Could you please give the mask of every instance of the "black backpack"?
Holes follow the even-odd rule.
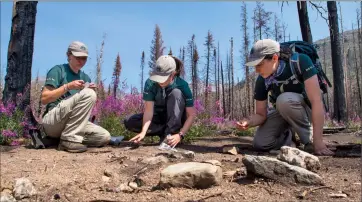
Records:
[[[291,70],[294,75],[296,80],[300,83],[303,83],[303,79],[301,70],[299,64],[299,53],[305,54],[309,56],[318,72],[317,75],[319,83],[319,86],[323,94],[328,94],[328,87],[332,87],[332,86],[324,71],[323,70],[315,45],[309,43],[304,41],[290,41],[286,42],[280,43],[280,55],[281,59],[289,59],[290,63]],[[326,111],[329,111],[325,103],[324,98],[323,100]],[[304,91],[304,96],[306,96],[305,93]]]

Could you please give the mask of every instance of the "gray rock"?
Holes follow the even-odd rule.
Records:
[[[25,178],[18,178],[16,180],[13,192],[14,192],[15,199],[19,200],[21,199],[30,197],[37,194],[37,193],[33,185],[30,181],[29,179]]]
[[[264,177],[278,181],[286,183],[296,183],[310,185],[320,185],[324,184],[320,176],[312,172],[298,166],[290,165],[277,159],[263,156],[257,156],[245,155],[242,161],[245,166],[247,170],[248,176],[251,172],[255,175]]]
[[[109,168],[106,168],[104,172],[104,175],[108,177],[112,177],[113,175],[112,169],[111,171]]]
[[[214,185],[219,185],[222,179],[222,170],[220,166],[216,166],[209,163],[189,162],[184,163],[180,163],[168,166],[168,167],[161,171],[159,185],[164,188],[175,187],[200,188],[202,189],[210,187]]]
[[[319,159],[315,156],[306,152],[299,150],[299,149],[286,146],[282,146],[284,147],[281,147],[279,155],[276,158],[280,160],[288,163],[292,165],[298,166],[304,168],[313,172],[315,172],[320,169],[321,165]]]
[[[152,157],[142,160],[142,163],[148,164],[152,165],[160,163],[168,163],[169,161],[167,157],[161,155],[159,156]]]

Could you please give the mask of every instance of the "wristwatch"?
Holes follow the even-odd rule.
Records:
[[[182,140],[183,138],[184,140],[185,133],[184,133],[181,131],[178,133]]]

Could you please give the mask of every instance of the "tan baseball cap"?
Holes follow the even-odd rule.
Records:
[[[87,57],[88,55],[88,50],[87,46],[83,43],[79,41],[74,41],[69,45],[68,50],[69,51],[76,57]]]
[[[167,55],[162,55],[164,56],[160,56],[157,60],[154,68],[151,73],[150,80],[160,83],[164,83],[169,77],[176,69],[176,63],[175,59],[171,56]]]
[[[280,45],[278,42],[271,39],[264,39],[256,42],[253,46],[248,57],[248,59],[246,65],[247,66],[255,66],[259,64],[265,57],[267,55],[273,54],[279,52],[280,52]]]

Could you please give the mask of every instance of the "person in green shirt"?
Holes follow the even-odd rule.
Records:
[[[143,95],[143,99],[145,104],[143,113],[130,116],[124,120],[124,124],[127,129],[138,134],[130,140],[138,144],[146,135],[151,136],[159,136],[161,141],[163,141],[169,133],[171,136],[167,138],[168,145],[173,147],[177,145],[185,135],[191,126],[196,115],[191,91],[187,82],[180,77],[180,73],[183,67],[182,63],[178,58],[168,55],[163,55],[158,58],[154,68],[149,79],[146,80]]]
[[[241,130],[245,130],[251,127],[259,126],[254,137],[253,144],[254,148],[258,150],[266,151],[274,149],[280,149],[283,145],[292,146],[292,131],[295,131],[299,136],[301,143],[307,148],[313,148],[316,155],[333,155],[333,152],[326,147],[322,137],[324,121],[324,111],[322,99],[317,76],[317,71],[308,55],[303,54],[299,54],[299,66],[301,70],[303,79],[302,84],[295,80],[288,61],[284,60],[280,57],[280,44],[274,40],[268,39],[264,39],[256,42],[253,46],[248,57],[247,66],[254,66],[256,71],[259,75],[256,81],[255,87],[254,98],[256,101],[256,113],[247,119],[237,122],[237,127]],[[271,101],[274,105],[274,108],[268,112],[267,107],[267,103],[268,93],[270,93]]]
[[[90,115],[97,98],[95,91],[96,85],[92,83],[90,77],[80,69],[86,64],[88,56],[88,48],[83,42],[75,41],[70,44],[66,53],[69,63],[57,65],[51,68],[47,74],[46,80],[42,91],[41,98],[42,104],[46,105],[46,109],[43,115],[42,124],[46,135],[53,138],[60,138],[58,149],[70,152],[83,152],[87,150],[87,146],[102,146],[108,144],[111,138],[109,132],[103,128],[90,122],[89,119]]]

